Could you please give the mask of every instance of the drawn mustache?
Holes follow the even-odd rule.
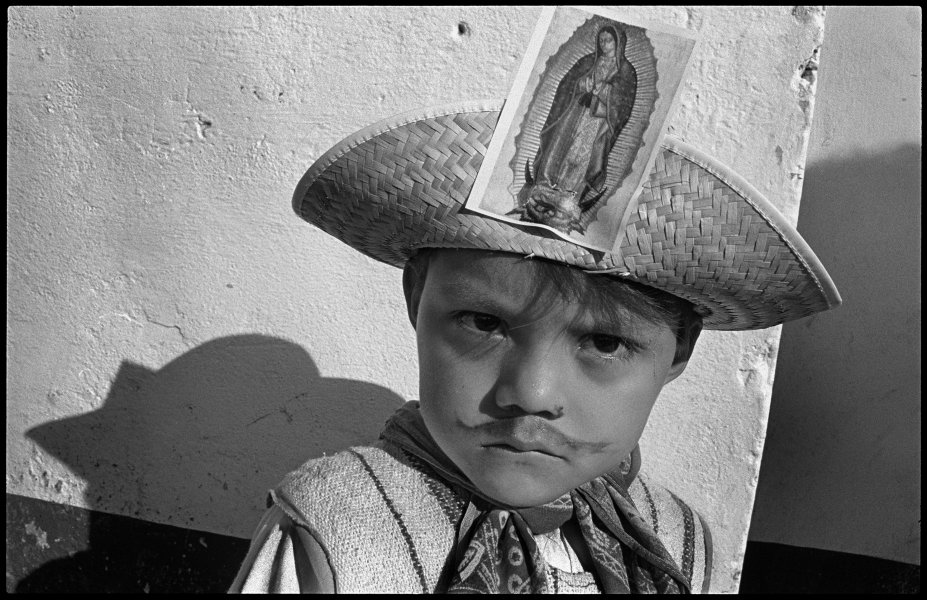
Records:
[[[458,425],[475,435],[502,443],[506,440],[513,440],[523,444],[536,445],[550,450],[567,449],[574,451],[603,452],[610,444],[606,442],[591,442],[572,437],[564,433],[544,419],[537,417],[516,417],[490,421],[476,425],[469,425],[462,422],[458,419]]]

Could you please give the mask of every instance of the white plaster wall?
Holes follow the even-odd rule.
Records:
[[[7,492],[248,538],[263,508],[263,491],[306,458],[370,439],[401,399],[416,397],[415,341],[403,307],[399,271],[370,261],[299,220],[290,210],[291,191],[309,163],[342,137],[380,118],[418,107],[505,95],[539,11],[538,7],[68,8],[8,8]],[[670,132],[730,164],[795,221],[815,90],[800,75],[822,40],[823,10],[786,7],[629,7],[631,16],[697,30],[703,39]],[[705,333],[686,374],[666,389],[641,442],[646,467],[701,511],[714,529],[716,553],[715,591],[736,592],[762,450],[780,331],[775,327],[758,333]]]
[[[770,416],[769,433],[760,476],[750,539],[854,553],[920,565],[921,519],[921,329],[922,9],[918,7],[856,7],[828,7],[827,32],[822,49],[814,127],[811,134],[801,214],[798,226],[830,272],[843,295],[844,305],[837,311],[783,326],[782,345]]]

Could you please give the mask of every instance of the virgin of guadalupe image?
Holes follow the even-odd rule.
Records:
[[[595,51],[582,57],[568,70],[557,87],[549,113],[539,136],[540,142],[532,165],[529,159],[525,161],[525,184],[517,194],[517,207],[508,215],[516,215],[523,221],[543,224],[568,234],[574,230],[584,233],[583,215],[594,209],[607,191],[606,180],[608,173],[610,152],[632,114],[637,92],[638,81],[636,69],[625,57],[627,35],[624,29],[611,23],[599,27],[596,36]],[[612,187],[616,189],[624,177],[622,172],[617,179]]]

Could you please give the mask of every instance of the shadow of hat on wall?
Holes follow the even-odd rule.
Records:
[[[122,363],[101,409],[37,426],[26,435],[87,483],[83,504],[93,510],[243,538],[249,537],[265,506],[266,493],[285,473],[310,458],[374,440],[385,421],[404,400],[385,387],[354,380],[322,377],[308,352],[290,341],[261,335],[242,335],[216,339],[195,348],[156,371],[128,362]],[[89,533],[91,549],[107,540],[96,539],[92,525]],[[126,585],[134,585],[135,573],[127,573]]]

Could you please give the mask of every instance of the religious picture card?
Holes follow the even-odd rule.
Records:
[[[544,8],[508,96],[465,208],[518,225],[544,228],[567,240],[593,250],[612,251],[658,152],[696,44],[695,34],[684,29],[640,23],[605,9],[560,7]]]

